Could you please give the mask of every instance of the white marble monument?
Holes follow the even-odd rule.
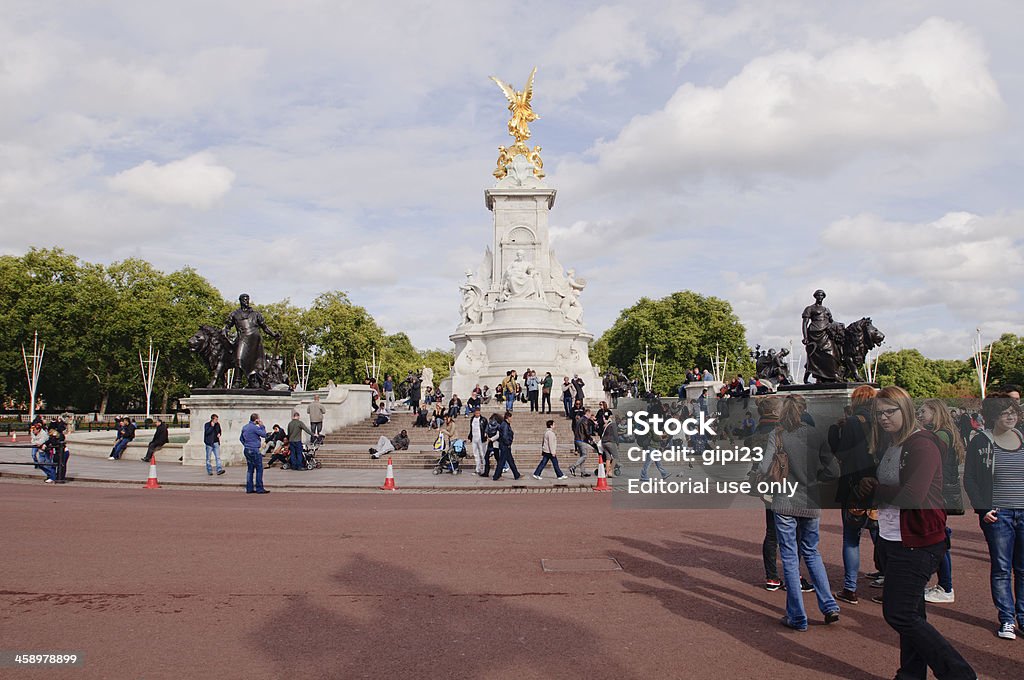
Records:
[[[496,386],[512,368],[521,374],[530,367],[542,377],[550,370],[554,380],[552,400],[557,403],[563,376],[579,375],[587,384],[587,394],[600,395],[600,378],[589,357],[589,342],[594,338],[584,327],[580,294],[587,283],[572,270],[564,271],[549,244],[549,215],[557,192],[545,185],[539,146],[529,149],[524,142],[530,135],[524,122],[515,127],[512,122],[536,119],[530,108],[533,74],[522,93],[498,81],[509,100],[513,117],[508,128],[517,141],[511,148],[500,147],[495,187],[485,190],[486,207],[493,213],[493,238],[477,271],[468,270],[461,286],[461,321],[450,338],[455,345],[455,361],[452,368],[452,391],[466,399],[476,384]]]

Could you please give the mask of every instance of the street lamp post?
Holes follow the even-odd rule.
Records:
[[[45,351],[45,343],[40,344],[38,338],[38,331],[34,331],[34,336],[32,354],[27,354],[24,344],[22,344],[22,351],[30,399],[29,408],[29,418],[30,422],[34,420],[38,381],[40,374]]]
[[[150,337],[148,352],[148,357],[144,360],[140,350],[139,353],[140,366],[142,374],[142,378],[145,390],[146,406],[146,420],[151,419],[151,399],[156,368],[159,360],[159,351],[157,350],[154,357],[154,350],[152,340]]]

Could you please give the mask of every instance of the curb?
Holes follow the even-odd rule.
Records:
[[[404,490],[421,492],[425,491],[490,494],[507,491],[556,492],[582,492],[595,490],[592,486],[582,484],[568,485],[537,486],[522,484],[503,485],[491,487],[443,486],[404,485],[395,490],[400,493]],[[359,491],[376,493],[381,490],[376,486],[365,485],[281,486],[275,485],[271,489],[289,492],[352,492]],[[160,487],[175,487],[191,489],[202,488],[211,488],[215,490],[238,489],[245,485],[214,482],[196,482],[160,481]],[[136,486],[141,489],[145,480],[104,479],[74,476],[67,476],[65,481],[93,484]],[[16,473],[0,471],[0,479],[21,480],[40,480],[39,475]]]

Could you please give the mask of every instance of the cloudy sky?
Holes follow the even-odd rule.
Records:
[[[551,230],[560,261],[586,277],[585,322],[597,336],[635,299],[688,289],[729,299],[748,329],[748,341],[778,345],[799,338],[799,314],[819,286],[838,321],[871,315],[892,348],[917,347],[933,357],[966,357],[976,326],[989,338],[1003,331],[1024,333],[1021,275],[1024,262],[1024,52],[1020,39],[1024,4],[1016,1],[715,2],[642,0],[619,4],[567,2],[265,2],[0,2],[0,254],[59,245],[92,262],[140,256],[167,270],[193,265],[229,298],[248,290],[256,303],[288,298],[303,306],[322,290],[344,289],[390,332],[405,330],[419,347],[445,347],[458,319],[458,283],[466,266],[476,266],[492,230],[482,191],[491,185],[497,145],[507,144],[505,100],[488,75],[521,85],[536,64],[533,143],[542,145],[549,184],[558,190]]]

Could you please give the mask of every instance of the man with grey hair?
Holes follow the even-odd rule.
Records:
[[[287,437],[289,442],[290,454],[290,460],[289,464],[292,470],[304,470],[305,466],[303,458],[302,437],[302,432],[312,435],[311,431],[302,420],[298,411],[294,411],[291,420],[287,426]]]

